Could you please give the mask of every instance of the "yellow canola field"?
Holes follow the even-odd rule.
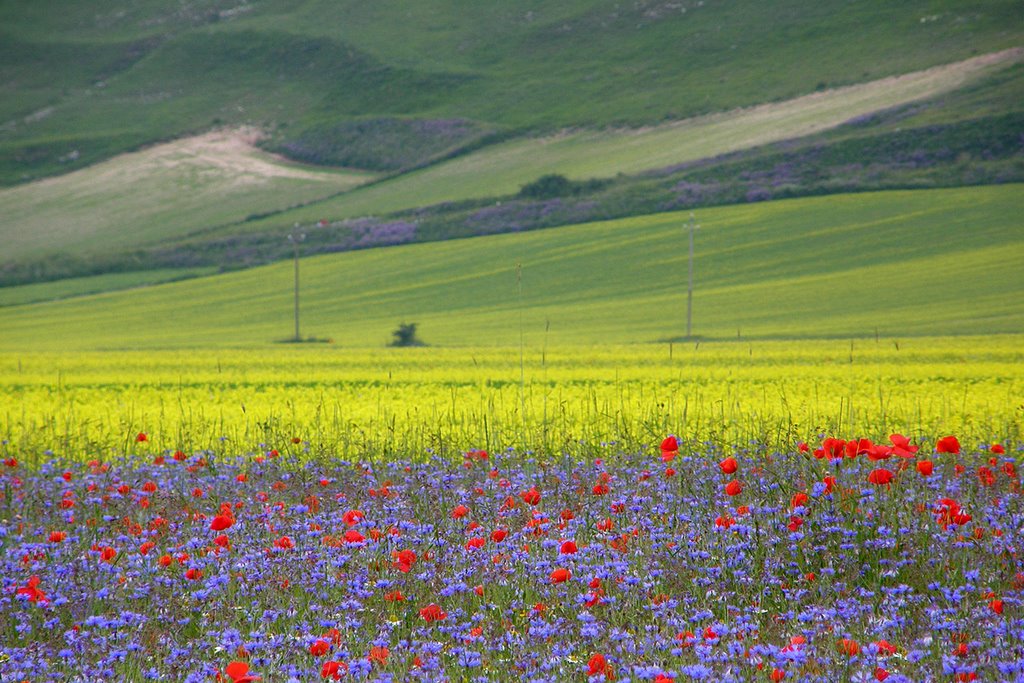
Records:
[[[816,441],[821,434],[881,439],[896,431],[925,441],[956,433],[968,447],[991,441],[1020,442],[1024,395],[1024,335],[982,337],[730,342],[586,347],[349,349],[323,345],[285,345],[259,350],[224,350],[0,354],[0,434],[3,453],[31,462],[47,451],[69,458],[108,457],[122,453],[209,449],[226,455],[271,450],[359,460],[512,448],[544,454],[592,455],[655,445],[667,434],[677,434],[689,449],[705,443],[787,449],[799,441]],[[135,441],[141,431],[149,441]]]

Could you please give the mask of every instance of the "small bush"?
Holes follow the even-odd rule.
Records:
[[[425,346],[424,342],[417,337],[417,323],[403,323],[392,333],[394,338],[388,346],[400,347]]]

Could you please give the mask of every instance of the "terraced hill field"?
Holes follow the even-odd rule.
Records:
[[[1024,237],[1019,228],[1020,185],[927,191],[869,193],[763,203],[703,210],[698,217],[694,333],[704,338],[838,338],[1019,332],[1024,326],[1024,283],[1019,275],[1024,264]],[[346,346],[382,346],[400,322],[416,322],[425,342],[444,346],[567,343],[668,341],[684,334],[687,250],[684,212],[538,231],[305,258],[301,264],[302,332]],[[74,349],[262,346],[292,334],[292,263],[282,263],[250,270],[125,291],[0,309],[0,349]]]

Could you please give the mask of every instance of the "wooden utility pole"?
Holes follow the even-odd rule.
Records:
[[[693,285],[694,259],[694,238],[695,230],[699,227],[695,222],[694,212],[691,212],[688,224],[689,228],[689,252],[688,275],[687,311],[686,330],[686,335],[687,339],[691,338],[692,330],[692,307]]]
[[[299,304],[299,243],[303,241],[305,237],[305,233],[299,231],[300,223],[295,223],[293,228],[289,235],[289,240],[292,244],[293,248],[294,268],[294,341],[297,342],[301,341],[300,331]]]

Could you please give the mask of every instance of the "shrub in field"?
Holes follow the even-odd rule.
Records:
[[[1,675],[12,680],[425,680],[634,680],[799,681],[1018,680],[1024,673],[1024,562],[1021,558],[1022,491],[1017,466],[1020,454],[997,444],[966,447],[948,436],[928,445],[895,434],[883,443],[829,438],[784,452],[754,453],[676,438],[612,459],[536,459],[524,453],[468,451],[460,461],[353,463],[302,458],[303,439],[243,457],[177,451],[83,465],[50,460],[30,471],[13,456],[0,465]],[[927,477],[918,465],[934,463]]]

